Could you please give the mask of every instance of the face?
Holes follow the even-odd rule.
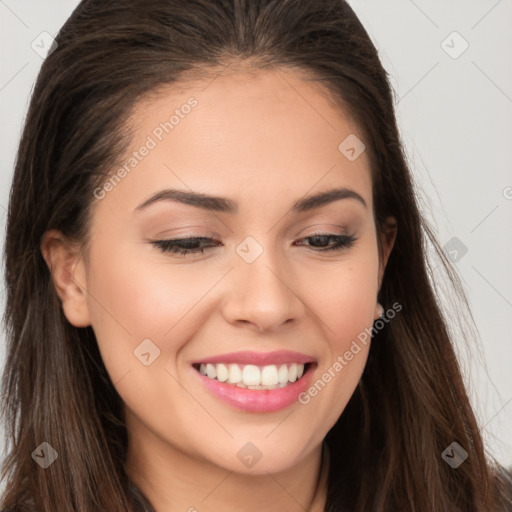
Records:
[[[334,107],[318,84],[308,83],[289,71],[267,71],[254,76],[240,71],[223,75],[210,82],[196,82],[179,92],[170,88],[167,93],[138,105],[130,122],[136,137],[122,162],[128,165],[94,194],[90,245],[86,259],[77,259],[72,272],[80,291],[61,293],[65,315],[76,326],[91,325],[111,379],[124,402],[130,437],[141,441],[163,459],[172,451],[237,472],[276,472],[298,464],[305,455],[318,446],[343,411],[363,372],[369,348],[369,339],[354,350],[354,340],[372,326],[385,261],[379,262],[369,161],[365,150],[358,157],[338,147],[347,137],[364,137],[342,112]],[[256,448],[262,455],[254,469],[240,463],[240,455],[254,455]],[[217,197],[202,199],[180,196],[177,192]],[[261,384],[262,375],[266,389],[254,389],[241,386]],[[385,260],[392,247],[385,245]],[[318,202],[307,200],[320,194]]]

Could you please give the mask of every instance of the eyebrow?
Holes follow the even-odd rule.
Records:
[[[140,204],[135,209],[136,212],[140,211],[155,203],[162,201],[173,201],[211,211],[234,214],[238,212],[238,203],[230,199],[209,195],[202,193],[186,191],[174,189],[165,189],[158,192]],[[330,190],[301,198],[293,204],[291,210],[296,213],[300,213],[312,210],[326,205],[338,200],[349,199],[357,199],[366,209],[367,205],[362,196],[353,190],[344,187]]]

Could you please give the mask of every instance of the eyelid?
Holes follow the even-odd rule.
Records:
[[[196,225],[185,225],[179,228],[159,230],[153,238],[154,239],[164,239],[171,238],[176,239],[180,238],[201,237],[208,237],[217,238],[221,236],[219,234],[204,226]]]
[[[184,257],[191,255],[203,254],[205,250],[212,249],[223,244],[210,237],[190,236],[186,236],[179,238],[168,239],[162,240],[154,240],[151,243],[160,249],[163,253],[180,254]],[[352,235],[318,231],[298,239],[299,242],[310,239],[319,238],[327,238],[329,242],[335,239],[335,245],[330,244],[326,247],[315,248],[315,246],[310,244],[305,245],[313,252],[322,254],[329,253],[335,254],[344,250],[350,249],[359,238]],[[180,247],[180,243],[185,243],[189,240],[193,240],[200,244],[206,242],[207,246],[201,246],[194,248]],[[305,244],[299,244],[300,248]]]

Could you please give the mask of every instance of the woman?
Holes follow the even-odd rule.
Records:
[[[13,443],[5,464],[6,492],[1,506],[6,510],[55,511],[197,510],[426,511],[510,510],[509,478],[487,455],[465,390],[446,323],[431,285],[425,254],[427,241],[432,243],[458,293],[465,294],[419,211],[397,131],[390,86],[373,44],[350,7],[343,1],[87,1],[78,6],[56,38],[57,47],[46,59],[37,80],[18,153],[8,215],[6,261],[8,347],[4,382],[4,419]]]

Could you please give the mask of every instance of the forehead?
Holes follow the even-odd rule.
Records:
[[[289,70],[231,71],[211,73],[204,78],[163,87],[137,104],[128,122],[134,136],[127,154],[122,157],[120,163],[127,162],[134,152],[151,142],[151,148],[122,181],[109,195],[109,199],[119,198],[121,191],[133,207],[151,193],[163,187],[181,188],[218,195],[236,197],[239,202],[260,202],[265,197],[270,202],[288,195],[294,200],[308,193],[336,186],[349,186],[358,190],[371,205],[371,179],[367,154],[363,151],[357,159],[351,161],[340,149],[340,144],[351,137],[363,138],[362,133],[341,106],[335,104],[328,92],[318,82],[308,81],[301,75]]]

